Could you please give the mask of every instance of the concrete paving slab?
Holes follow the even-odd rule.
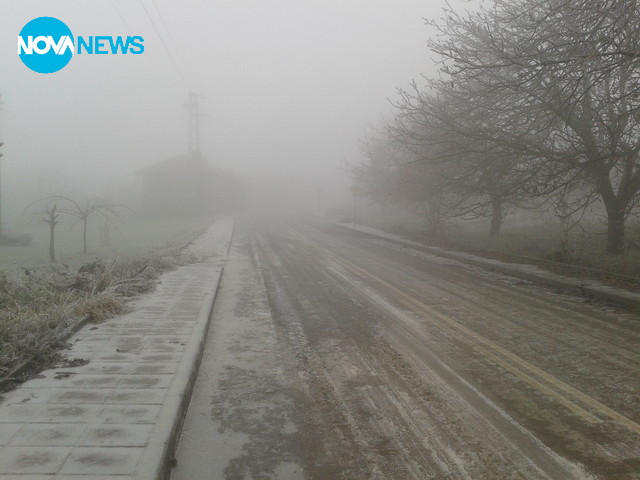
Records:
[[[74,376],[66,382],[60,382],[59,388],[93,387],[94,388],[111,388],[116,386],[121,379],[119,376],[107,375],[101,375],[79,374],[75,373],[72,369],[60,370],[56,373],[60,372],[65,375]],[[37,391],[41,389],[49,389],[55,377],[54,373],[50,372],[45,378],[36,379],[26,383],[23,387],[24,391],[31,390]]]
[[[112,423],[141,424],[152,424],[156,422],[158,418],[161,409],[160,405],[132,405],[110,405],[106,406],[99,411],[94,418],[94,420],[105,424]]]
[[[6,445],[17,432],[22,428],[23,424],[15,424],[7,423],[2,425],[2,429],[0,429],[0,445]]]
[[[100,412],[102,408],[100,405],[87,405],[64,404],[60,405],[46,405],[35,415],[30,419],[30,423],[38,422],[47,424],[48,423],[86,424],[92,422]],[[0,411],[3,410],[0,406]]]
[[[176,365],[160,364],[146,364],[134,366],[131,372],[132,375],[141,374],[171,374],[175,373],[177,367]]]
[[[21,423],[29,423],[33,421],[39,421],[40,415],[44,408],[44,406],[39,404],[26,404],[22,404],[10,405],[1,407],[3,418],[1,425],[0,431],[3,430],[6,423],[12,423],[16,422]]]
[[[84,430],[76,443],[77,446],[92,447],[98,446],[119,447],[145,447],[153,425],[139,425],[115,424],[100,424],[88,425]]]
[[[172,380],[172,375],[167,374],[165,375],[147,375],[140,374],[136,375],[126,376],[120,380],[119,387],[138,388],[161,388],[165,389],[169,387],[169,385]]]
[[[164,274],[155,292],[140,297],[130,303],[132,311],[101,324],[87,326],[70,339],[68,359],[85,359],[88,363],[74,367],[53,368],[6,394],[0,405],[0,479],[38,480],[42,478],[125,479],[153,480],[167,477],[174,447],[200,361],[212,307],[233,228],[232,221],[218,221],[189,248],[203,260]]]
[[[23,425],[11,440],[11,445],[18,446],[64,446],[73,445],[82,434],[83,429],[74,424],[29,424]]]
[[[110,395],[110,391],[102,389],[88,388],[79,389],[77,388],[63,388],[57,385],[47,388],[30,389],[39,394],[31,400],[35,403],[58,404],[68,405],[69,404],[76,404],[85,405],[96,404],[100,405],[104,404]]]
[[[123,475],[131,475],[135,474],[137,464],[140,458],[143,448],[125,448],[75,447],[64,463],[60,471],[63,474],[68,474],[83,475],[87,479],[96,474]]]
[[[33,473],[53,475],[57,473],[65,461],[72,451],[72,447],[45,447],[23,446],[4,446],[0,451],[0,463],[3,473],[10,474]]]

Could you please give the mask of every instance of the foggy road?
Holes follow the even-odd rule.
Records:
[[[290,222],[239,221],[215,309],[205,355],[181,438],[173,480],[223,478],[340,479],[640,479],[640,381],[638,377],[640,330],[637,316],[621,313],[511,278],[484,271],[329,224]]]

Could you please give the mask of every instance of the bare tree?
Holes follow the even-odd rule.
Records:
[[[24,213],[31,217],[31,219],[41,217],[44,222],[48,224],[49,228],[49,260],[51,264],[56,263],[55,248],[55,229],[58,222],[59,213],[57,211],[57,204],[51,199],[41,199],[27,206]]]
[[[570,236],[571,231],[580,225],[587,208],[597,199],[597,194],[589,184],[576,179],[576,181],[566,184],[549,196],[545,204],[537,208],[542,208],[546,207],[559,221],[560,225],[560,230],[559,247],[557,252],[559,260],[566,261],[571,259]]]
[[[57,219],[59,215],[56,212],[57,206],[55,203],[52,207],[46,210],[46,216],[44,220],[49,226],[50,231],[49,242],[49,259],[52,264],[56,262],[55,253],[55,227],[57,223]]]
[[[60,196],[58,197],[53,197],[63,202],[63,207],[58,212],[67,214],[78,219],[82,224],[83,253],[87,254],[87,230],[89,217],[95,214],[102,216],[108,224],[114,224],[120,218],[117,209],[124,208],[120,205],[110,204],[100,199],[91,199],[83,203],[76,202],[76,201],[67,197]]]
[[[83,253],[87,254],[87,239],[88,221],[90,217],[95,214],[99,215],[104,218],[107,223],[114,225],[120,218],[118,210],[124,207],[114,204],[110,204],[99,199],[94,199],[81,203],[64,196],[48,196],[35,201],[25,208],[24,213],[33,218],[40,216],[45,216],[44,221],[50,226],[50,238],[49,245],[50,259],[51,263],[55,263],[55,227],[58,222],[57,220],[60,214],[68,215],[79,220],[82,224]]]
[[[419,161],[429,161],[430,168],[438,170],[448,197],[447,213],[451,216],[467,218],[490,217],[490,236],[497,236],[500,232],[503,219],[514,206],[533,196],[539,196],[542,192],[538,190],[534,193],[528,188],[531,178],[540,175],[540,170],[532,168],[528,156],[504,143],[495,141],[493,137],[501,133],[497,126],[502,120],[497,112],[483,112],[477,101],[470,103],[468,97],[457,91],[451,90],[440,82],[431,82],[431,91],[427,93],[420,91],[414,84],[412,91],[401,90],[396,104],[398,115],[395,122],[388,127],[394,139],[416,152]],[[489,105],[488,93],[481,100]],[[491,104],[495,107],[502,99],[495,99]]]
[[[556,179],[553,186],[559,188],[577,178],[587,178],[606,208],[608,232],[607,253],[622,254],[624,243],[625,219],[637,202],[640,189],[640,71],[640,37],[636,34],[640,26],[640,13],[636,1],[576,0],[496,0],[493,7],[463,16],[448,9],[444,24],[438,25],[441,35],[431,42],[432,49],[442,57],[443,85],[466,96],[474,106],[498,122],[477,132],[496,143],[515,150],[535,162],[542,174],[537,180]],[[494,105],[486,101],[488,93],[503,100]],[[545,183],[530,181],[530,188],[546,189]]]
[[[362,140],[362,148],[367,160],[352,168],[352,173],[359,185],[363,186],[363,194],[384,206],[399,205],[412,209],[426,221],[430,234],[436,236],[441,234],[447,217],[448,197],[443,176],[437,165],[421,155],[425,153],[414,150],[395,140],[384,131],[380,130],[373,135]]]

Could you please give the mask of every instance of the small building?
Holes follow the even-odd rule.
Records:
[[[194,160],[185,155],[181,155],[164,160],[144,168],[137,172],[143,182],[143,204],[147,213],[164,216],[189,215],[195,215],[233,212],[242,209],[244,205],[244,190],[242,184],[236,176],[211,165],[203,159]]]

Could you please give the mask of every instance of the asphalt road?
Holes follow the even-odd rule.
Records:
[[[640,479],[640,318],[518,280],[488,272],[328,224],[319,223],[245,220],[238,223],[215,311],[205,356],[181,439],[173,479],[385,479],[601,479]]]

